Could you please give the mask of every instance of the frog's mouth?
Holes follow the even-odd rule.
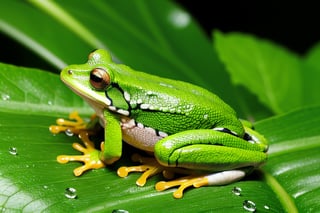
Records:
[[[68,81],[64,83],[75,93],[85,100],[95,111],[99,117],[103,117],[103,110],[108,110],[122,115],[127,116],[131,113],[130,112],[126,110],[120,109],[112,105],[112,103],[110,99],[108,99],[103,91],[97,91],[92,89],[92,88],[84,86],[81,84],[68,84]]]
[[[82,98],[91,106],[95,109],[97,108],[101,109],[106,108],[110,105],[110,101],[106,98],[104,94],[103,95],[103,96],[99,94],[95,91],[90,88],[86,88],[82,87],[81,89],[76,89],[71,85],[69,85],[67,84],[73,92]]]

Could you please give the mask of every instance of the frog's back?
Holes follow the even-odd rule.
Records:
[[[170,134],[189,129],[204,129],[220,127],[228,129],[240,135],[243,135],[243,128],[233,109],[216,95],[205,89],[189,83],[155,76],[141,72],[134,71],[134,74],[126,76],[121,74],[121,78],[128,77],[120,81],[125,84],[129,82],[137,82],[130,85],[126,91],[126,85],[120,86],[129,94],[133,117],[137,113],[137,121],[147,125],[161,128],[163,129],[157,129],[166,132]],[[150,119],[150,113],[158,119]],[[144,108],[141,112],[140,107]]]

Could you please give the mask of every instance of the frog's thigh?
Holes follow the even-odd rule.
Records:
[[[266,158],[265,153],[248,149],[252,145],[248,142],[242,139],[229,134],[211,130],[189,130],[172,135],[171,135],[157,142],[155,146],[155,155],[160,164],[171,167],[179,167],[197,170],[216,171],[229,170],[246,167],[256,167]]]

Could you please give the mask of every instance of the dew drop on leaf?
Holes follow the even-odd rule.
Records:
[[[183,28],[187,27],[190,23],[191,19],[189,15],[190,14],[188,14],[181,10],[173,10],[169,15],[169,20],[172,25],[177,28]]]
[[[9,149],[9,153],[12,155],[17,155],[18,153],[18,151],[16,147],[10,147]]]
[[[111,212],[113,213],[129,213],[129,211],[121,209],[116,209]]]
[[[71,187],[67,188],[66,187],[65,193],[65,197],[70,198],[68,199],[73,199],[77,198],[77,196],[76,189]]]
[[[243,203],[243,208],[247,211],[251,212],[255,212],[256,210],[256,205],[253,201],[247,200],[246,199]]]
[[[239,187],[235,187],[232,189],[232,193],[238,196],[242,195],[241,194],[242,189]]]

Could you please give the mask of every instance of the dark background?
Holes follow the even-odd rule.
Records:
[[[195,19],[207,34],[211,40],[212,30],[217,29],[223,32],[231,32],[235,31],[253,34],[259,37],[271,40],[300,54],[306,53],[310,47],[320,40],[320,32],[319,28],[320,16],[320,7],[316,5],[317,2],[312,3],[305,1],[297,2],[263,1],[259,0],[255,1],[247,1],[227,0],[221,1],[199,0],[173,0],[177,3],[190,12]],[[26,48],[0,33],[1,48],[0,55],[0,61],[6,63],[30,67],[35,67],[33,61],[37,61],[38,68],[49,70],[56,69],[52,67]]]
[[[316,1],[275,1],[271,0],[267,1],[260,0],[252,1],[248,1],[226,0],[222,1],[190,0],[176,0],[176,2],[183,6],[186,10],[190,11],[198,22],[204,29],[209,36],[211,36],[212,29],[218,29],[223,32],[227,32],[238,31],[253,34],[273,41],[301,54],[305,53],[313,45],[320,40],[320,7]]]

